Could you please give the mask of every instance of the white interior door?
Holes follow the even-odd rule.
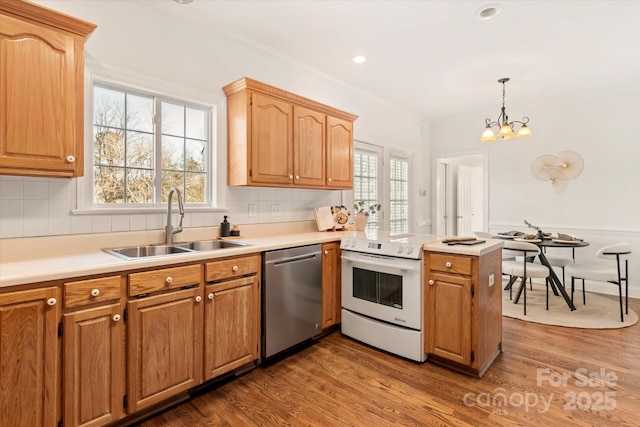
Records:
[[[438,162],[436,168],[437,169],[436,174],[436,234],[441,235],[447,235],[446,218],[447,220],[447,206],[446,202],[447,192],[446,186],[447,182],[446,176],[447,170],[447,164],[443,162]]]
[[[457,200],[457,236],[472,236],[472,206],[471,195],[473,168],[465,165],[459,165],[458,171]]]
[[[480,231],[484,229],[484,194],[483,190],[484,186],[483,177],[484,172],[482,167],[473,167],[471,173],[471,188],[470,192],[471,208],[471,231]]]

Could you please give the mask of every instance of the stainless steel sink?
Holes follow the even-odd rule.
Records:
[[[194,252],[188,248],[176,246],[177,245],[145,245],[141,246],[136,246],[112,249],[103,249],[106,252],[124,259],[134,259],[146,257],[150,257],[174,255]]]
[[[215,239],[210,240],[194,241],[189,242],[175,243],[171,245],[160,244],[158,245],[147,245],[135,246],[111,249],[103,249],[103,251],[121,258],[127,260],[151,257],[167,256],[176,255],[201,251],[211,251],[237,247],[248,246],[244,243]]]
[[[230,241],[218,239],[214,239],[210,240],[205,240],[188,242],[178,243],[173,244],[177,246],[190,249],[196,251],[209,251],[230,248],[240,247],[247,246],[247,244],[239,242]]]

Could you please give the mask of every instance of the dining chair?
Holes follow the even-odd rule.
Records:
[[[557,267],[561,268],[562,272],[562,283],[565,287],[565,268],[566,266],[575,262],[575,248],[572,247],[572,257],[568,256],[554,253],[555,254],[549,254],[546,252],[546,248],[544,248],[545,253],[545,257],[549,263],[553,267]]]
[[[546,308],[548,311],[549,301],[549,283],[547,279],[549,276],[549,269],[547,266],[535,263],[529,260],[534,257],[540,254],[540,248],[536,245],[532,243],[513,241],[509,240],[504,242],[503,251],[508,256],[514,257],[515,261],[503,261],[502,265],[503,272],[517,278],[518,277],[522,278],[521,284],[517,294],[514,303],[518,301],[520,292],[523,291],[524,303],[524,315],[526,315],[526,279],[541,278],[545,279],[546,289]],[[512,298],[512,293],[513,281],[510,281],[511,286],[509,286],[510,298]],[[522,257],[521,261],[515,257]]]
[[[575,279],[582,279],[583,304],[586,304],[585,287],[585,280],[590,280],[610,283],[618,286],[620,311],[621,321],[624,321],[622,294],[622,281],[625,285],[626,314],[628,314],[628,257],[631,253],[631,245],[628,243],[619,243],[612,245],[606,246],[598,250],[596,257],[610,261],[615,259],[615,265],[606,265],[591,263],[579,263],[571,264],[566,267],[567,274],[571,275],[571,300],[573,301]],[[622,269],[624,264],[624,272]]]

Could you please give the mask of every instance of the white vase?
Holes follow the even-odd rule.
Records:
[[[364,213],[357,213],[355,216],[355,220],[356,230],[359,231],[364,231],[367,224],[368,218]]]

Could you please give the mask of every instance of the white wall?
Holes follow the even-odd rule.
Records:
[[[233,223],[272,222],[313,219],[312,207],[339,203],[350,196],[340,191],[233,188],[226,186],[226,103],[221,87],[243,76],[250,77],[349,112],[359,115],[354,125],[354,139],[412,152],[421,163],[428,140],[428,124],[420,115],[322,76],[308,69],[239,41],[166,15],[153,7],[153,2],[96,0],[84,1],[37,1],[45,6],[97,24],[97,28],[86,44],[87,63],[93,64],[92,68],[150,82],[159,90],[180,90],[179,95],[215,105],[217,113],[217,159],[215,170],[218,181],[218,197],[221,206],[230,212],[187,212],[185,226],[205,226],[218,224],[224,214],[230,215]],[[69,210],[76,208],[76,179],[23,178],[0,176],[0,238],[134,230],[162,228],[165,220],[161,213],[128,214],[72,215]],[[419,184],[416,188],[425,188],[429,179],[424,168],[418,166],[414,177]],[[281,216],[272,217],[268,211],[271,203],[280,203]],[[248,218],[248,203],[257,203],[258,218]],[[416,215],[418,220],[428,217],[428,206]]]
[[[630,264],[631,275],[630,292],[640,297],[640,134],[637,129],[640,118],[640,73],[637,84],[621,92],[612,90],[548,100],[521,106],[522,111],[510,111],[507,93],[507,111],[511,119],[519,119],[524,115],[529,116],[533,137],[507,141],[498,141],[486,144],[479,141],[486,117],[496,120],[499,110],[499,98],[492,109],[467,116],[437,120],[432,123],[431,146],[433,159],[481,149],[488,156],[489,174],[489,230],[493,232],[515,229],[525,231],[524,219],[549,231],[561,231],[581,237],[590,242],[590,247],[576,250],[577,261],[592,260],[597,249],[605,245],[625,241],[632,243],[634,252]],[[532,161],[542,154],[555,154],[560,151],[576,151],[584,160],[584,169],[580,176],[559,186],[534,179],[530,170]],[[617,293],[617,288],[610,284],[604,288]]]

